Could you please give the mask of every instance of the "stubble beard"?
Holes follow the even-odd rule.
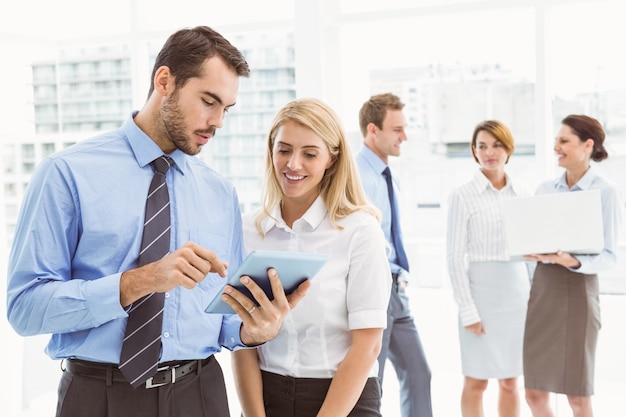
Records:
[[[161,111],[161,118],[164,128],[164,132],[166,136],[176,148],[189,155],[195,155],[199,153],[202,147],[195,147],[191,146],[191,140],[185,133],[185,128],[186,128],[184,116],[178,101],[179,97],[178,93],[174,92],[171,96],[165,99]]]

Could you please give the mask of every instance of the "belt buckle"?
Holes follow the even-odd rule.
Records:
[[[145,383],[145,388],[148,389],[163,386],[171,383],[172,384],[176,382],[176,378],[175,373],[176,367],[172,367],[168,369],[171,371],[171,381],[167,382],[159,383],[153,383],[153,379],[154,377],[149,378]],[[168,370],[167,366],[166,368],[157,369],[157,372],[164,370]]]

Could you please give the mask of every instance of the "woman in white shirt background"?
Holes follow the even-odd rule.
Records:
[[[503,220],[500,211],[500,201],[529,195],[525,188],[513,182],[504,169],[514,151],[514,138],[509,128],[502,122],[494,120],[480,122],[475,128],[470,145],[471,152],[479,167],[472,180],[453,190],[449,196],[447,228],[447,263],[455,300],[459,309],[459,331],[462,371],[465,378],[461,399],[462,417],[483,417],[483,395],[491,378],[498,379],[499,389],[498,411],[500,417],[516,417],[520,415],[520,402],[517,386],[517,377],[522,375],[522,348],[525,316],[530,285],[527,264],[522,261],[510,261],[506,248]]]
[[[537,262],[532,282],[524,339],[524,377],[527,402],[534,417],[554,417],[549,400],[550,392],[565,394],[575,417],[591,417],[593,413],[591,399],[594,392],[594,374],[597,339],[601,325],[600,316],[598,273],[616,265],[617,239],[621,228],[622,216],[621,198],[615,186],[596,173],[591,161],[599,162],[607,158],[608,154],[604,147],[605,133],[599,121],[586,115],[569,115],[562,120],[560,129],[555,140],[554,150],[558,158],[558,164],[566,170],[559,178],[546,181],[538,187],[536,194],[582,191],[600,189],[604,240],[604,248],[599,254],[587,255],[573,255],[567,252],[528,255],[527,259]],[[580,212],[580,221],[584,223],[587,212]]]
[[[381,389],[377,376],[377,357],[380,351],[382,332],[386,325],[391,283],[384,237],[378,219],[378,212],[367,203],[344,131],[336,114],[321,101],[314,99],[299,99],[288,104],[279,111],[272,124],[267,144],[265,181],[261,209],[244,215],[244,242],[246,252],[261,249],[328,253],[332,257],[312,280],[307,294],[285,320],[278,336],[270,342],[256,348],[234,352],[232,361],[237,390],[244,417],[273,416],[277,417],[340,416],[362,417],[380,416]],[[250,314],[263,314],[262,309],[257,308]]]

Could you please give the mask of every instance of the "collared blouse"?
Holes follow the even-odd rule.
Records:
[[[332,256],[317,275],[311,279],[311,286],[306,295],[286,318],[277,337],[258,348],[261,369],[286,376],[314,378],[332,378],[347,353],[351,343],[350,330],[367,328],[386,328],[387,310],[391,286],[390,272],[385,249],[385,240],[379,223],[374,217],[364,211],[357,211],[338,221],[343,230],[336,229],[331,223],[323,199],[319,196],[302,218],[298,219],[291,229],[283,220],[279,209],[275,210],[271,218],[264,219],[262,226],[265,236],[261,236],[256,228],[255,221],[258,211],[243,215],[245,252],[262,249],[323,253],[327,253]],[[376,376],[378,365],[376,361],[369,373],[370,377]]]
[[[447,238],[446,246],[448,271],[450,276],[454,297],[458,305],[463,326],[481,321],[471,293],[467,267],[467,262],[509,261],[510,256],[507,251],[503,220],[501,213],[501,200],[522,197],[530,194],[525,188],[513,183],[510,177],[506,174],[506,185],[500,190],[496,189],[479,169],[471,181],[453,190],[449,196],[448,203]]]

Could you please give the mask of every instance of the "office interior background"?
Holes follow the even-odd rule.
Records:
[[[15,11],[0,14],[0,48],[4,98],[0,102],[0,136],[2,200],[0,207],[0,267],[4,272],[23,194],[32,173],[42,158],[104,130],[114,129],[145,102],[153,60],[168,35],[177,29],[201,24],[214,27],[244,52],[252,70],[250,78],[242,80],[237,104],[226,117],[225,126],[198,155],[237,186],[243,212],[259,206],[265,136],[275,112],[292,98],[314,96],[322,99],[338,112],[355,151],[362,144],[357,120],[359,107],[371,94],[392,91],[404,99],[409,139],[403,146],[402,156],[389,161],[402,182],[403,228],[412,264],[411,290],[450,294],[445,260],[446,198],[451,189],[469,180],[477,168],[468,146],[474,126],[483,119],[498,118],[512,127],[517,148],[507,167],[510,175],[533,189],[540,181],[560,174],[551,148],[562,117],[579,112],[598,118],[605,127],[610,158],[596,167],[626,194],[626,63],[622,56],[626,3],[618,0],[342,0],[281,0],[228,2],[179,0],[174,4],[155,0],[112,0],[96,3],[68,0],[15,2]],[[47,337],[18,338],[3,318],[0,327],[8,354],[5,360],[11,380],[0,382],[0,414],[11,417],[29,416],[42,396],[55,393],[58,375],[39,377],[38,370],[52,362],[42,353]],[[618,266],[600,276],[602,296],[626,312],[626,239],[622,229]],[[617,370],[623,371],[614,383],[626,389],[626,365],[622,354],[610,349]],[[5,289],[0,295],[0,312],[6,317]],[[418,320],[436,321],[441,314],[434,311]],[[624,318],[603,314],[605,324]],[[6,273],[0,279],[5,288]],[[564,407],[558,416],[568,415]]]

